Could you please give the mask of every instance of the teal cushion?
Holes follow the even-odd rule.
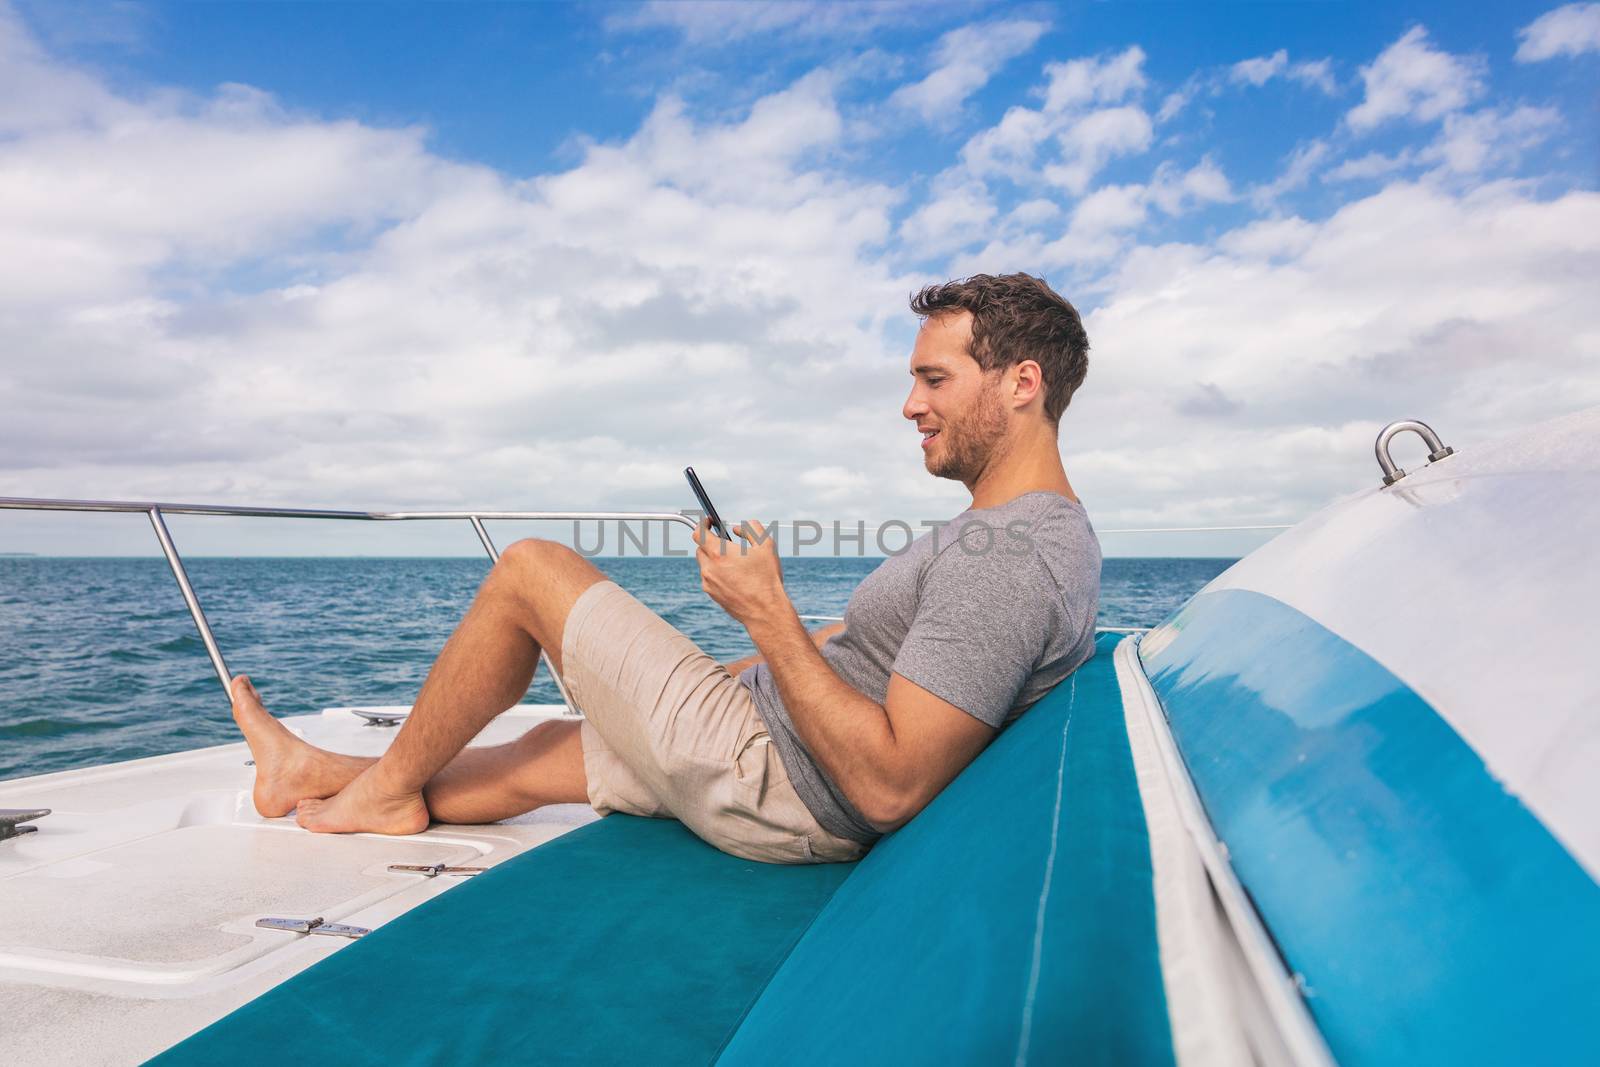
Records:
[[[156,1062],[256,1064],[503,1062],[674,1063],[745,1062],[1044,1062],[1166,1064],[1172,1059],[1156,948],[1150,862],[1110,653],[1115,639],[1101,638],[1098,655],[1005,732],[914,821],[881,841],[861,864],[783,867],[751,863],[715,851],[676,823],[613,815],[505,863],[387,925],[172,1049]]]
[[[155,1059],[160,1064],[250,1065],[495,1063],[710,1063],[794,943],[853,865],[774,866],[737,859],[706,845],[676,822],[613,815],[510,860],[398,918],[236,1011]]]
[[[990,1063],[1171,1064],[1173,1056],[1158,954],[1147,837],[1111,654],[1117,638],[1101,637],[1096,657],[1012,725],[912,822],[880,842],[832,897],[771,982],[720,1059],[723,1064]]]

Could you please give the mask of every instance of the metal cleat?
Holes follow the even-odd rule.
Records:
[[[350,708],[353,714],[365,720],[362,726],[371,727],[393,727],[399,725],[407,716],[408,712],[361,708]]]
[[[0,808],[0,840],[6,839],[38,831],[36,826],[23,824],[51,815],[51,809],[12,809]]]

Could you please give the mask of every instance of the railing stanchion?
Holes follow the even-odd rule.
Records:
[[[163,552],[177,582],[221,685],[231,701],[230,672],[191,584],[159,508],[152,507],[147,513]]]
[[[483,546],[493,562],[498,563],[499,559],[499,553],[482,522],[478,516],[472,515],[469,519]]]

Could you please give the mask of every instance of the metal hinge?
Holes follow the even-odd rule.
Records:
[[[327,922],[322,918],[302,919],[269,917],[256,920],[255,927],[316,935],[331,936],[357,939],[371,932],[370,928]]]
[[[420,874],[430,878],[443,874],[447,875],[467,877],[482,873],[488,868],[473,866],[450,866],[443,863],[429,865],[392,864],[387,867],[390,872]]]
[[[38,831],[38,827],[24,824],[51,815],[51,809],[10,809],[0,808],[0,840]]]

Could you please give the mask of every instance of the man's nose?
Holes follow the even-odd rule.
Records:
[[[913,388],[902,408],[902,413],[905,418],[914,421],[929,410],[927,405],[920,395],[918,389]]]

